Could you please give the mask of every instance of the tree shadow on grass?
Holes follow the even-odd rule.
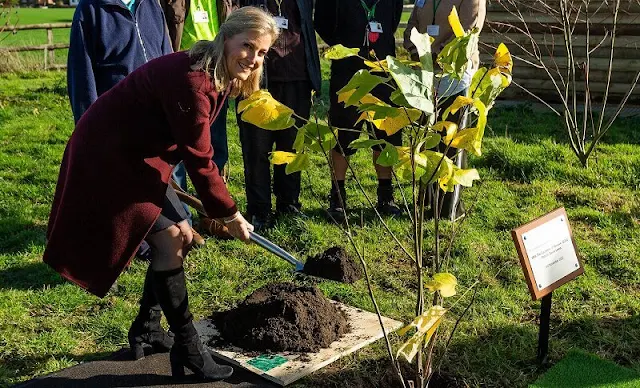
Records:
[[[563,125],[563,119],[550,111],[537,111],[526,105],[511,107],[498,107],[492,110],[488,122],[490,136],[505,136],[522,143],[538,143],[546,138],[569,146],[569,140],[568,135]],[[636,129],[640,124],[640,117],[630,117],[618,118],[610,129],[600,141],[601,144],[618,144],[623,143],[640,144],[640,134]],[[583,119],[579,118],[580,124]]]
[[[46,243],[46,226],[42,225],[37,225],[24,219],[24,217],[14,215],[2,216],[2,221],[0,224],[0,253],[5,254],[15,254],[26,250],[33,245],[40,245],[44,246]]]
[[[37,262],[19,266],[13,266],[0,271],[0,289],[26,290],[41,289],[46,286],[53,287],[65,283],[64,279],[48,265],[42,262]]]

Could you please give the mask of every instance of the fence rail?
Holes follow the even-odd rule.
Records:
[[[46,44],[26,46],[8,47],[0,47],[0,53],[39,51],[43,51],[43,70],[58,69],[62,69],[66,68],[66,64],[55,64],[55,49],[69,49],[69,43],[53,43],[53,29],[66,29],[71,28],[72,23],[45,23],[43,24],[31,24],[14,26],[6,30],[5,32],[9,32],[16,33],[23,30],[46,30],[47,40]]]

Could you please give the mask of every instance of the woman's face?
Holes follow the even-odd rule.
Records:
[[[239,79],[243,81],[247,80],[253,71],[260,69],[272,42],[272,37],[268,34],[259,34],[258,32],[250,31],[237,34],[225,41],[225,55],[227,68],[231,79]]]

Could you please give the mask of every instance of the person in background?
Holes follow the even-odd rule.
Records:
[[[70,34],[70,43],[67,64],[67,87],[74,119],[76,123],[92,103],[101,95],[110,89],[134,70],[150,60],[173,52],[166,32],[163,12],[156,0],[81,0],[75,11]]]
[[[419,60],[416,48],[410,40],[411,30],[415,27],[419,33],[427,33],[434,38],[432,45],[433,60],[455,36],[448,21],[448,17],[455,5],[460,21],[465,31],[475,27],[482,29],[486,15],[486,0],[417,0],[408,21],[404,36],[404,46],[409,52],[413,60]],[[466,95],[474,74],[479,65],[479,53],[477,49],[473,54],[463,77],[460,81],[452,80],[447,77],[441,78],[437,90],[438,98],[447,100],[439,108],[442,113],[455,99],[459,95]],[[435,194],[441,195],[437,202],[442,206],[440,216],[453,221],[465,215],[464,207],[460,199],[461,191],[461,185],[456,185],[453,192],[447,193],[441,193],[434,184],[427,189],[428,198],[426,203],[433,205],[435,201]],[[446,155],[453,158],[459,168],[467,168],[467,156],[465,150],[450,149]],[[466,114],[461,111],[447,119],[458,123],[460,130],[466,126]],[[441,144],[441,152],[446,148]]]
[[[201,342],[190,312],[183,262],[191,245],[193,236],[183,208],[169,182],[173,166],[182,160],[208,214],[226,224],[231,235],[248,243],[253,227],[238,211],[212,159],[210,124],[219,113],[220,106],[232,91],[247,96],[259,89],[263,60],[279,33],[273,17],[260,9],[248,7],[232,12],[214,41],[200,41],[187,52],[178,52],[155,59],[137,69],[93,103],[78,122],[64,152],[47,230],[47,243],[42,260],[67,279],[99,297],[104,297],[133,256],[141,241],[146,238],[152,247],[151,272],[151,290],[159,303],[175,336],[170,355],[171,369],[174,377],[184,377],[186,367],[201,379],[210,381],[228,378],[233,372],[232,367],[217,365]]]
[[[395,56],[395,41],[394,34],[398,27],[403,8],[403,0],[317,0],[314,18],[315,28],[321,38],[329,45],[341,44],[351,48],[360,48],[360,56],[375,60],[370,54],[371,49],[375,51],[377,58],[383,59],[388,55]],[[355,128],[359,115],[356,107],[346,107],[337,101],[336,92],[346,85],[353,75],[359,70],[367,68],[359,57],[351,57],[331,62],[329,123],[333,126],[340,128]],[[327,211],[331,218],[341,223],[346,217],[346,194],[344,185],[348,166],[348,159],[355,151],[347,146],[358,138],[358,133],[350,131],[339,131],[338,144],[331,152],[333,175],[335,175],[329,197],[329,207]],[[384,215],[397,215],[401,213],[393,198],[392,171],[390,167],[385,167],[375,163],[382,149],[377,145],[373,150],[373,160],[378,179],[377,198],[377,210]],[[402,145],[402,131],[388,137],[384,131],[377,130],[367,121],[367,128],[378,139],[384,139],[394,145]],[[373,90],[371,94],[390,104],[391,88],[381,84]]]
[[[257,6],[267,10],[274,16],[281,31],[280,37],[270,49],[265,64],[264,87],[279,101],[291,108],[299,117],[310,118],[312,91],[321,92],[321,76],[316,37],[313,25],[313,0],[234,0],[234,5],[241,7],[248,6]],[[271,165],[269,159],[269,153],[274,150],[293,152],[293,146],[298,130],[293,126],[285,130],[273,131],[262,129],[242,121],[238,115],[238,121],[245,173],[245,184],[247,203],[247,212],[253,225],[259,230],[269,226],[272,218],[271,179]],[[286,165],[274,165],[273,170],[273,192],[276,198],[276,215],[300,214],[301,206],[299,199],[301,186],[301,172],[285,174]],[[303,121],[297,118],[297,126],[303,125]]]
[[[70,35],[70,44],[68,56],[67,77],[68,93],[75,122],[79,121],[87,109],[102,95],[111,89],[133,71],[153,59],[172,52],[171,47],[164,23],[164,16],[161,8],[156,0],[82,0],[75,10]],[[140,302],[139,312],[128,333],[129,341],[132,349],[139,349],[134,354],[135,359],[142,357],[141,348],[151,346],[157,351],[169,351],[174,339],[170,338],[160,324],[161,308],[151,289],[151,272],[149,271],[145,280],[143,296]],[[149,258],[151,253],[148,243],[142,242],[137,254],[142,258]],[[112,184],[122,184],[120,180],[116,178]]]
[[[232,9],[231,0],[186,0],[185,19],[180,31],[181,40],[179,47],[176,47],[175,51],[190,49],[195,43],[201,40],[214,40],[220,29],[220,25],[225,21]],[[224,101],[219,115],[210,127],[212,144],[214,149],[213,160],[223,177],[228,159],[227,120],[228,100]],[[220,238],[231,238],[223,225],[203,218],[201,220],[201,228]],[[174,170],[173,178],[183,191],[187,191],[187,178],[184,166],[181,162]],[[187,205],[182,203],[188,215],[190,224],[192,224],[192,215]],[[170,30],[176,30],[180,27],[174,24]],[[175,2],[171,4],[176,6],[180,2]],[[168,24],[172,22],[167,20]]]

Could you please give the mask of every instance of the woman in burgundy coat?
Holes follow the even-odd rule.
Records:
[[[64,153],[47,232],[48,241],[43,260],[66,278],[98,296],[103,297],[132,258],[145,237],[154,250],[147,276],[139,313],[128,335],[136,358],[144,355],[143,346],[150,345],[157,351],[171,349],[170,357],[173,376],[183,376],[185,366],[203,379],[216,380],[230,377],[232,367],[217,365],[203,348],[193,325],[189,308],[182,262],[192,242],[192,235],[184,211],[175,193],[168,184],[173,166],[182,160],[209,216],[223,220],[231,235],[248,243],[252,227],[237,210],[212,159],[210,126],[231,90],[246,96],[259,88],[264,57],[279,33],[273,17],[258,8],[248,7],[233,12],[222,26],[216,40],[198,42],[189,52],[180,52],[160,57],[140,67],[98,99],[81,117]],[[173,345],[160,325],[160,314],[154,314],[149,308],[159,303],[175,336]]]

